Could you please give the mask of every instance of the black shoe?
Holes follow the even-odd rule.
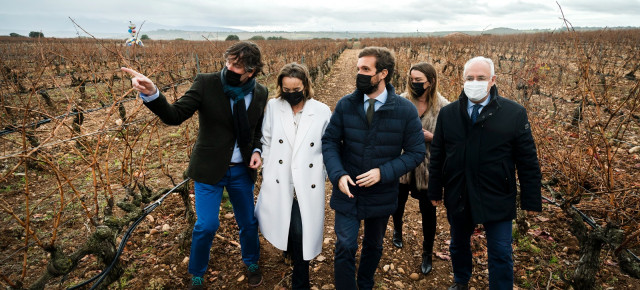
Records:
[[[255,287],[259,286],[262,282],[263,278],[259,267],[257,264],[251,264],[248,268],[248,283],[250,287]]]
[[[421,268],[421,272],[426,275],[427,274],[431,272],[432,268],[432,257],[431,253],[423,253],[422,258]]]
[[[395,247],[399,248],[403,248],[402,233],[403,232],[399,231],[394,230],[393,235],[392,242]]]
[[[189,289],[205,289],[204,284],[204,280],[202,277],[194,276],[193,275],[192,280]]]
[[[451,290],[468,290],[468,284],[466,284],[455,283],[447,289]]]

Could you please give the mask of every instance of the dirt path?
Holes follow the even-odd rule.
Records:
[[[355,89],[355,81],[357,57],[359,50],[353,49],[347,49],[340,56],[333,66],[331,71],[320,84],[316,84],[314,88],[316,96],[316,99],[328,105],[333,112],[333,110],[336,104],[341,97],[354,91]]]

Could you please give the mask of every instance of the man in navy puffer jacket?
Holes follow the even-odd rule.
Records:
[[[335,231],[337,236],[334,265],[336,289],[372,289],[374,282],[373,277],[382,254],[382,245],[388,218],[397,208],[398,182],[399,177],[412,170],[423,160],[425,153],[424,139],[421,124],[415,108],[411,102],[395,94],[394,88],[389,82],[393,74],[395,62],[393,54],[387,48],[369,47],[360,52],[358,62],[357,89],[352,94],[345,96],[338,102],[322,140],[323,156],[328,175],[333,185],[333,189],[330,204],[335,211]],[[355,268],[355,257],[358,246],[358,233],[362,219],[364,222],[364,234],[361,258],[356,281]]]

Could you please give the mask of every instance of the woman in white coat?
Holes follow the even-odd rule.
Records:
[[[321,138],[329,122],[331,112],[328,106],[313,99],[313,91],[308,71],[305,66],[292,62],[282,67],[277,80],[277,96],[268,102],[262,128],[262,152],[263,162],[261,187],[255,211],[263,236],[277,248],[288,252],[291,256],[293,264],[292,289],[309,289],[309,261],[320,253],[323,241],[326,170],[323,163]]]

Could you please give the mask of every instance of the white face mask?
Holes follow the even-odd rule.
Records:
[[[487,89],[489,82],[487,81],[466,81],[464,84],[464,91],[469,100],[473,102],[477,102],[481,100],[488,95]]]

